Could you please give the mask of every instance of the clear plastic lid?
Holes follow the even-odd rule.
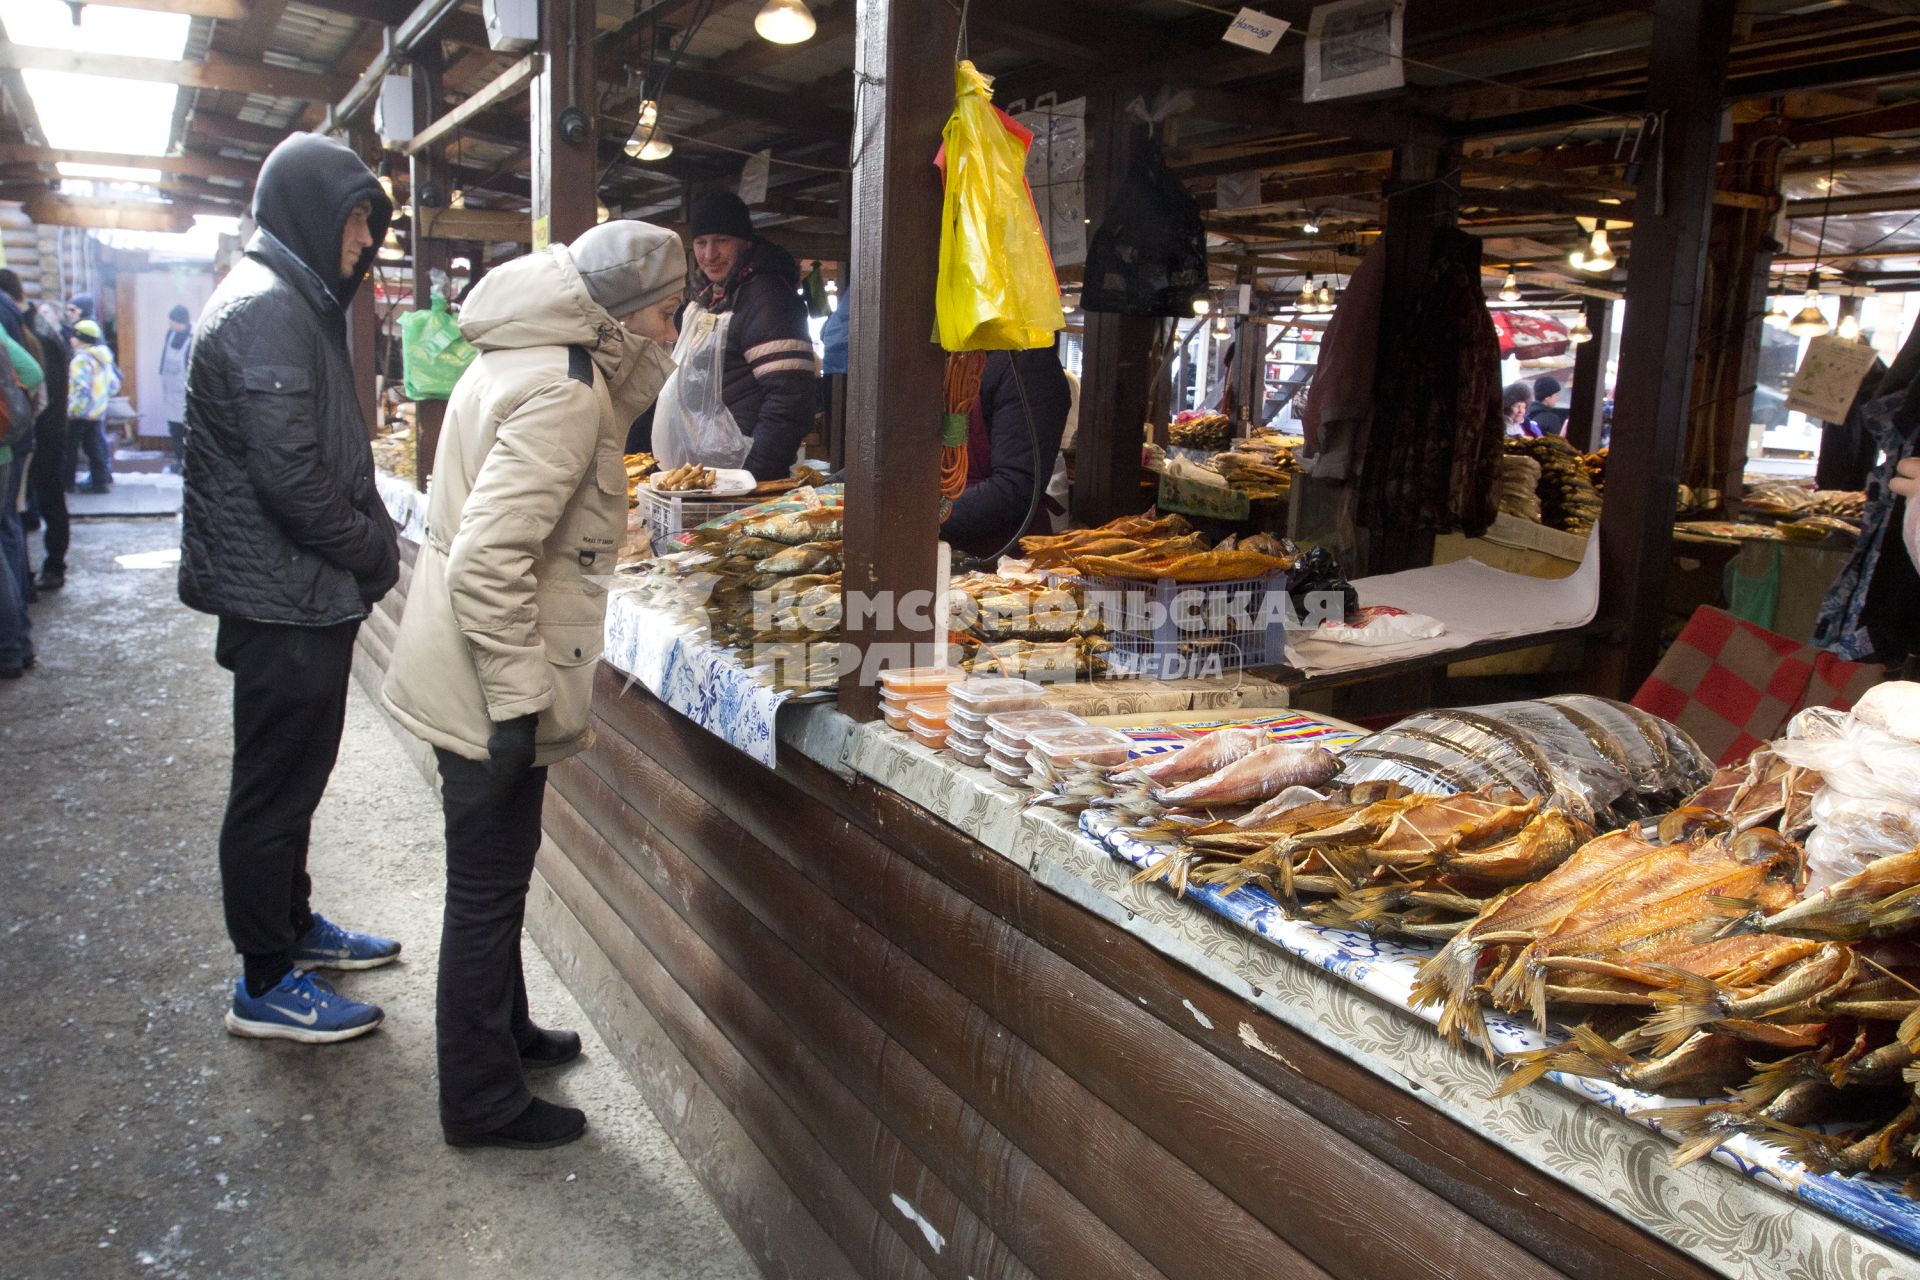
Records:
[[[910,722],[914,727],[938,728],[944,733],[947,728],[947,718],[948,704],[944,699],[932,699],[908,704],[907,715]]]
[[[1130,756],[1132,741],[1124,734],[1110,728],[1086,726],[1082,727],[1035,731],[1029,735],[1028,741],[1031,752],[1056,768],[1067,765],[1111,766],[1125,764]]]
[[[960,761],[973,766],[981,767],[985,765],[988,753],[983,746],[969,742],[960,736],[950,733],[945,743],[946,751]]]
[[[899,693],[883,690],[881,700],[882,706],[889,706],[904,710],[913,704],[931,701],[937,701],[945,705],[948,699],[946,690],[928,690],[910,690]]]
[[[1040,708],[1043,704],[1043,687],[1033,682],[1007,677],[974,677],[952,685],[948,691],[954,703],[983,717],[1003,712]]]
[[[944,728],[926,726],[916,723],[910,728],[914,738],[922,744],[933,749],[938,749],[946,745],[947,735]]]
[[[986,724],[986,717],[950,699],[948,705],[948,715],[949,723],[959,727],[963,727],[978,736],[984,737],[987,731]]]
[[[908,732],[911,728],[911,722],[907,711],[883,705],[882,710],[882,715],[885,722],[890,728],[903,732]]]
[[[1008,764],[999,757],[989,754],[985,763],[996,779],[1008,785],[1032,790],[1032,775],[1030,767],[1024,760],[1017,764]]]
[[[949,686],[967,678],[966,670],[956,667],[918,667],[914,668],[882,670],[878,676],[883,693],[912,696],[921,693],[938,695],[945,692]]]
[[[1025,754],[1028,735],[1035,731],[1082,727],[1088,727],[1088,722],[1080,716],[1067,711],[1043,709],[993,714],[985,719],[990,744],[997,741],[1003,744],[1010,755],[1017,749],[1019,754]]]

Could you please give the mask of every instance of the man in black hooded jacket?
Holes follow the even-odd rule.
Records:
[[[365,1034],[382,1020],[378,1007],[344,998],[309,970],[371,968],[397,957],[399,943],[339,928],[311,911],[306,868],[310,823],[338,755],[357,627],[398,578],[396,533],[375,489],[371,453],[350,366],[345,312],[385,232],[392,210],[373,173],[342,142],[299,133],[282,142],[263,162],[252,211],[258,226],[242,260],[216,289],[196,328],[188,388],[180,597],[187,605],[219,617],[215,659],[234,674],[234,754],[231,786],[219,847],[226,921],[245,968],[225,1023],[233,1034],[321,1043]]]
[[[756,235],[747,206],[733,193],[715,190],[700,198],[691,211],[688,232],[696,263],[706,282],[692,299],[714,315],[731,313],[723,372],[723,399],[740,432],[752,441],[743,467],[761,480],[786,478],[812,425],[817,395],[817,369],[805,302],[799,294],[799,266],[786,251]]]

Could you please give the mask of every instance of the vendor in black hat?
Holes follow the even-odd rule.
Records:
[[[816,401],[817,362],[807,323],[807,308],[799,291],[800,269],[791,254],[756,235],[747,206],[732,192],[711,192],[697,200],[690,214],[689,239],[702,278],[692,302],[716,316],[732,313],[725,340],[724,400],[740,432],[751,440],[744,467],[761,480],[785,478],[796,459],[802,441],[811,428]]]

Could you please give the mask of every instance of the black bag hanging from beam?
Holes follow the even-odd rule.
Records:
[[[1198,206],[1166,162],[1158,142],[1146,140],[1093,237],[1084,269],[1081,306],[1084,311],[1164,317],[1190,317],[1194,299],[1206,293],[1208,283],[1205,233]]]

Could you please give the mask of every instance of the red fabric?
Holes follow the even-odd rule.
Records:
[[[1719,764],[1735,763],[1778,735],[1792,715],[1812,705],[1849,709],[1864,691],[1885,677],[1880,666],[1846,661],[1710,607],[1701,607],[1633,699],[1633,705],[1681,726]]]

